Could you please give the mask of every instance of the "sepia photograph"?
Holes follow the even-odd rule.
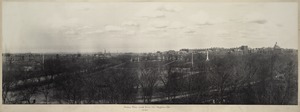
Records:
[[[92,104],[96,105],[109,104],[119,104],[204,105],[298,105],[298,3],[288,2],[283,3],[275,2],[261,2],[249,3],[245,2],[221,3],[198,2],[69,2],[2,2],[2,104],[8,105],[25,104],[29,105],[40,104],[46,105],[55,104]]]

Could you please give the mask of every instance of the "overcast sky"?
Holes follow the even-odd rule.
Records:
[[[57,3],[44,2],[38,3],[10,2],[3,2],[3,48],[4,52],[97,52],[106,50],[112,52],[150,52],[172,50],[178,50],[182,48],[237,47],[243,45],[247,45],[252,48],[259,47],[273,47],[276,41],[280,47],[298,49],[298,44],[297,29],[298,23],[297,16],[297,3],[199,3],[195,2],[185,3],[97,3],[87,3],[83,2],[77,3],[67,3],[63,2]]]

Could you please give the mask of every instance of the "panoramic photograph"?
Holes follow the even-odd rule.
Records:
[[[213,105],[225,104],[232,105],[298,105],[298,10],[297,3],[238,3],[158,2],[98,2],[92,3],[82,2],[2,2],[2,104],[93,104],[97,105],[106,104],[158,104]]]

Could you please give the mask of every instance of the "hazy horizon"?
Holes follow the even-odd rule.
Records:
[[[4,53],[83,53],[102,52],[105,50],[112,53],[120,52],[133,52],[137,53],[173,50],[179,50],[185,48],[205,48],[218,47],[231,48],[246,45],[252,48],[273,47],[276,41],[281,48],[298,49],[298,22],[297,3],[193,3],[160,2],[105,3],[93,3],[77,2],[68,3],[34,2],[29,3],[21,2],[7,2],[3,1],[3,44],[2,49]]]
[[[39,54],[43,53],[44,54],[55,54],[59,53],[66,54],[74,54],[79,53],[83,54],[87,53],[85,54],[94,53],[102,53],[106,52],[107,53],[153,53],[157,52],[160,50],[155,51],[143,52],[125,51],[125,52],[120,51],[120,52],[116,50],[110,51],[108,51],[104,49],[105,50],[100,51],[96,51],[88,52],[90,51],[82,52],[71,52],[73,51],[67,52],[55,52],[57,51],[49,52],[2,52],[2,54],[8,53],[17,54],[24,54],[28,53]],[[204,49],[219,48],[229,49],[232,48],[237,48],[243,46],[244,46],[246,45],[242,45],[240,46],[232,47],[228,48],[230,47],[218,47],[202,48],[187,48],[175,49],[163,50],[159,52],[163,52],[172,50],[179,51],[182,49]],[[256,48],[249,46],[248,47],[249,49],[262,48],[273,48],[274,46],[258,47],[254,47]],[[292,48],[284,48],[280,47],[283,49],[294,49]],[[295,49],[293,50],[297,50],[299,49]]]

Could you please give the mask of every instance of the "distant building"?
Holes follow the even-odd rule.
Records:
[[[249,51],[248,46],[241,46],[240,49],[242,50],[243,54],[248,54]]]
[[[277,42],[276,42],[273,48],[274,53],[281,53],[282,51],[282,50],[277,44]]]
[[[201,53],[205,54],[207,50],[208,49],[182,49],[179,51],[189,53]]]

